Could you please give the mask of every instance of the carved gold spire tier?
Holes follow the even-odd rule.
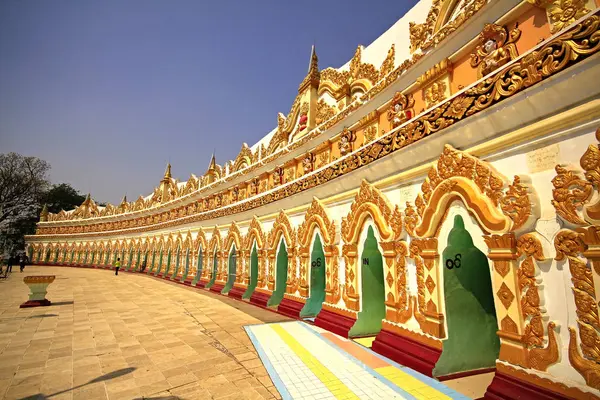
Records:
[[[318,88],[320,81],[320,73],[318,67],[318,57],[316,53],[315,45],[313,45],[311,50],[311,54],[310,58],[308,71],[306,76],[303,80],[299,86],[298,92],[299,94],[305,91],[309,86],[313,86]]]
[[[44,204],[40,214],[40,220],[41,222],[45,222],[48,221],[48,216],[49,212],[48,209],[47,204]]]

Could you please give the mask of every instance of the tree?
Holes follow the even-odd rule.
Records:
[[[63,210],[67,211],[76,208],[84,202],[85,196],[80,193],[68,183],[54,184],[45,194],[43,201],[47,206],[50,213],[57,213]]]
[[[41,202],[49,184],[47,176],[50,167],[48,163],[35,157],[28,157],[15,153],[0,154],[0,255],[7,255],[24,249],[24,240],[23,235],[34,233],[36,220],[40,209]]]

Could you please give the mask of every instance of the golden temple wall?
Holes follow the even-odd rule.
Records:
[[[350,63],[350,76],[312,69],[301,84],[297,101],[288,116],[281,115],[278,130],[264,150],[254,154],[248,147],[225,168],[216,165],[204,176],[180,185],[167,172],[151,199],[122,204],[109,214],[89,202],[70,214],[62,213],[39,224],[37,234],[27,238],[36,262],[56,261],[60,264],[111,265],[114,254],[126,254],[123,264],[128,265],[131,248],[135,268],[136,252],[191,251],[190,269],[185,277],[181,265],[175,278],[184,281],[195,277],[198,254],[203,253],[203,272],[199,282],[208,282],[213,253],[219,258],[217,282],[226,282],[228,255],[233,242],[239,250],[235,287],[244,290],[248,285],[251,246],[256,242],[259,252],[258,290],[268,296],[274,290],[274,263],[281,238],[285,241],[290,266],[285,299],[305,303],[310,279],[307,257],[317,231],[323,240],[327,274],[325,310],[352,319],[361,309],[360,270],[357,266],[367,226],[373,226],[384,261],[386,308],[384,329],[440,350],[448,334],[440,260],[454,215],[461,215],[476,247],[489,257],[501,345],[497,371],[543,386],[569,397],[588,398],[600,395],[600,324],[598,302],[600,282],[598,224],[600,89],[591,82],[600,82],[599,50],[600,18],[593,2],[581,3],[573,19],[559,13],[560,1],[498,1],[493,4],[476,0],[466,5],[463,30],[455,20],[432,25],[422,21],[410,30],[413,57],[403,66],[382,64],[379,69],[361,61],[361,47]],[[449,2],[434,0],[429,14],[450,15]],[[318,102],[327,97],[346,107],[333,111]],[[482,49],[489,38],[496,38],[497,50],[487,53]],[[219,178],[206,185],[206,176]],[[460,46],[452,41],[467,36]],[[391,48],[386,60],[395,60]],[[353,101],[353,91],[362,95]]]

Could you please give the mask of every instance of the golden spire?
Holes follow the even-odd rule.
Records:
[[[40,214],[40,222],[44,222],[48,221],[48,217],[49,213],[48,209],[47,204],[44,204]]]
[[[214,151],[211,158],[211,159],[209,163],[208,169],[207,173],[209,171],[214,171],[216,168],[216,161]]]
[[[315,71],[319,72],[318,71],[318,58],[316,54],[315,46],[313,43],[311,51],[311,55],[309,65],[308,72],[307,74],[309,75]]]
[[[310,58],[308,71],[306,76],[303,80],[299,86],[298,92],[300,93],[304,92],[309,85],[318,88],[320,81],[320,73],[318,67],[318,58],[316,52],[316,48],[313,43],[311,50],[311,54]]]
[[[122,199],[121,204],[126,204],[127,202],[127,197],[125,194],[124,197]]]
[[[169,163],[167,163],[166,169],[164,175],[164,179],[170,179],[171,177],[171,164]]]
[[[89,192],[86,196],[86,197],[83,203],[82,204],[82,205],[86,205],[90,203],[91,201],[91,195]]]

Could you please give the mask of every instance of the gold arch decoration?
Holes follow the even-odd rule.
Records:
[[[556,361],[557,349],[553,322],[548,331],[548,347],[542,348],[544,335],[539,306],[539,291],[532,278],[535,274],[534,260],[540,260],[541,243],[533,234],[525,234],[517,241],[515,232],[524,231],[538,216],[539,208],[537,195],[527,186],[521,182],[524,178],[516,176],[511,184],[488,164],[470,155],[446,145],[442,154],[430,170],[415,201],[416,209],[408,202],[405,211],[405,226],[412,239],[410,245],[410,257],[415,260],[418,291],[413,314],[424,332],[441,339],[445,337],[443,311],[440,307],[443,296],[441,283],[440,255],[438,251],[438,235],[451,204],[457,200],[462,203],[484,233],[483,238],[488,248],[488,257],[493,263],[492,285],[496,298],[496,310],[500,328],[498,335],[501,340],[500,359],[524,367],[531,366],[543,370]],[[525,257],[520,267],[519,257]]]
[[[243,248],[244,252],[245,266],[242,276],[236,277],[236,281],[240,279],[238,282],[242,283],[246,286],[248,286],[250,282],[250,258],[252,251],[253,244],[256,243],[259,263],[258,269],[257,286],[263,288],[266,284],[266,252],[267,240],[261,224],[259,220],[256,216],[253,216],[244,239]]]
[[[532,213],[537,210],[537,198],[529,187],[521,182],[522,178],[516,175],[512,184],[508,184],[505,178],[497,172],[488,164],[466,153],[455,149],[449,145],[445,145],[443,152],[434,166],[430,169],[427,177],[421,186],[421,192],[415,200],[417,213],[407,204],[406,228],[410,235],[422,238],[432,237],[440,223],[444,213],[439,210],[444,210],[455,200],[460,199],[467,208],[476,218],[484,233],[502,234],[522,228],[538,216]]]
[[[267,254],[268,258],[268,271],[267,286],[270,291],[275,290],[275,260],[279,243],[283,238],[288,255],[288,274],[286,284],[287,284],[286,293],[296,293],[298,285],[297,269],[295,263],[296,243],[297,239],[296,234],[287,215],[284,211],[280,211],[268,236],[267,242],[268,242]]]
[[[323,239],[324,254],[325,256],[326,278],[325,297],[326,302],[335,305],[340,301],[341,297],[342,287],[339,282],[339,251],[338,240],[335,222],[330,219],[325,208],[321,202],[315,197],[305,214],[304,220],[298,228],[298,241],[300,265],[300,276],[299,295],[307,298],[309,294],[309,285],[308,266],[310,255],[311,238],[317,229]]]
[[[341,228],[341,235],[344,241],[342,252],[346,263],[346,280],[342,296],[347,308],[354,311],[360,311],[360,295],[357,289],[359,285],[357,269],[358,249],[360,235],[367,221],[371,220],[375,226],[379,237],[379,243],[382,249],[385,262],[384,275],[386,282],[386,320],[393,322],[406,322],[410,317],[410,307],[407,296],[406,283],[406,266],[404,259],[406,252],[406,245],[401,239],[403,222],[401,214],[397,206],[393,207],[385,195],[374,186],[363,180],[359,191],[356,195],[348,215],[342,219]]]
[[[244,143],[232,165],[230,173],[236,172],[243,169],[248,167],[253,163],[254,157],[251,150],[246,143]]]
[[[424,23],[409,22],[410,49],[412,53],[420,49],[424,51],[436,45],[456,30],[466,21],[487,4],[488,0],[475,0],[463,6],[459,13],[456,15],[456,7],[462,4],[455,0],[434,0]],[[451,20],[450,19],[453,14],[457,16]]]
[[[211,238],[208,244],[208,254],[209,262],[205,263],[211,268],[205,268],[203,272],[203,276],[208,279],[210,275],[209,269],[212,270],[212,262],[214,254],[218,255],[217,256],[217,275],[216,280],[221,282],[223,273],[222,268],[222,241],[219,229],[215,226],[212,232]]]
[[[362,62],[362,54],[363,46],[358,46],[353,57],[350,62],[349,71],[342,71],[332,68],[327,68],[321,71],[320,76],[320,84],[318,90],[319,96],[327,92],[338,101],[358,93],[365,93],[371,89],[377,82],[389,74],[394,69],[395,49],[393,43],[379,70],[371,64]]]

